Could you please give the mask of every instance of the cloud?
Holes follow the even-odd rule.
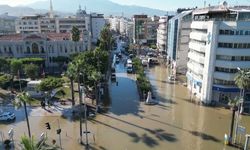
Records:
[[[33,3],[39,1],[47,1],[45,0],[0,0],[0,5],[5,5],[16,6],[20,6],[21,5],[22,6],[27,5],[31,3]]]

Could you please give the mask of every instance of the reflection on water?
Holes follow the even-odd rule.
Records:
[[[224,134],[229,132],[231,113],[229,110],[199,106],[189,102],[189,93],[184,86],[167,83],[167,72],[166,68],[158,66],[150,69],[147,72],[157,98],[160,102],[159,105],[151,106],[146,105],[142,102],[140,102],[136,88],[135,80],[135,76],[127,74],[123,64],[117,64],[117,77],[118,85],[115,83],[110,84],[110,88],[111,104],[109,108],[109,113],[99,115],[94,119],[88,121],[88,125],[90,133],[89,139],[92,149],[103,150],[147,150],[151,149],[160,150],[172,149],[199,150],[229,150],[234,148],[226,147],[223,144]],[[45,117],[40,117],[39,113],[34,113],[29,110],[30,116],[31,131],[36,140],[42,132],[46,132],[50,141],[55,138],[58,144],[58,135],[55,133],[58,128],[57,119],[59,119],[62,132],[62,144],[64,149],[69,150],[79,150],[84,148],[78,144],[80,136],[79,129],[79,120],[67,120],[68,116],[64,118],[59,115],[55,114]],[[12,127],[15,131],[15,140],[19,141],[21,135],[27,132],[26,123],[22,114],[24,110],[18,110],[17,122],[7,125],[0,124],[0,131],[3,131],[6,139],[8,130]],[[248,127],[247,131],[249,134],[250,118],[247,116],[243,116],[241,120],[241,125]],[[45,123],[50,122],[52,129],[47,131]],[[82,140],[85,142],[85,135]]]

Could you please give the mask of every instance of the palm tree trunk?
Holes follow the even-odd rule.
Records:
[[[28,129],[29,138],[31,138],[30,126],[29,121],[27,110],[26,103],[24,100],[23,104],[24,102],[25,115]]]
[[[70,78],[71,90],[72,102],[72,106],[76,105],[75,104],[74,91],[74,85],[73,80],[74,79]]]
[[[230,138],[229,143],[232,144],[232,142],[233,136],[232,138],[233,134],[234,123],[235,117],[235,107],[232,107],[232,117],[230,131]]]

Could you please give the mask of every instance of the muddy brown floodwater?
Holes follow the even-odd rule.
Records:
[[[223,145],[224,134],[229,132],[231,117],[231,111],[220,108],[215,108],[200,106],[189,102],[189,93],[185,86],[180,85],[170,84],[166,82],[168,74],[166,67],[157,66],[148,70],[147,73],[156,94],[156,99],[159,100],[159,105],[150,106],[140,102],[135,82],[135,75],[127,74],[123,64],[121,63],[116,66],[118,84],[110,82],[110,90],[111,102],[108,113],[99,115],[94,119],[88,121],[89,132],[90,130],[89,138],[91,149],[96,150],[147,150],[151,149],[158,150],[230,150],[235,149]],[[84,149],[84,146],[79,145],[79,121],[70,119],[64,118],[57,114],[50,114],[46,117],[42,116],[43,112],[29,109],[31,131],[36,140],[42,132],[47,132],[48,140],[56,139],[58,145],[58,135],[56,135],[57,123],[57,119],[59,119],[62,132],[62,147],[66,150],[77,150]],[[7,138],[7,133],[10,128],[14,128],[15,132],[14,140],[17,144],[20,140],[20,136],[27,132],[26,123],[23,116],[23,109],[16,111],[17,119],[13,124],[0,124],[0,129]],[[249,116],[241,116],[241,125],[247,127],[247,132],[250,133],[250,120]],[[45,123],[50,121],[52,128],[51,130],[46,130]],[[85,143],[85,136],[83,140]]]

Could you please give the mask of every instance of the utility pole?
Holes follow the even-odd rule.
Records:
[[[84,102],[84,107],[85,121],[85,133],[84,131],[86,138],[85,148],[88,150],[89,146],[88,139],[88,135],[89,131],[88,133],[87,119],[88,115],[87,117],[87,107],[85,99],[84,93],[82,94]],[[84,91],[84,86],[81,86],[81,92]]]
[[[82,90],[80,86],[80,78],[82,74],[80,72],[78,75],[78,85],[79,95],[80,109],[80,113],[79,117],[80,119],[80,144],[84,145],[83,144],[82,137]]]

